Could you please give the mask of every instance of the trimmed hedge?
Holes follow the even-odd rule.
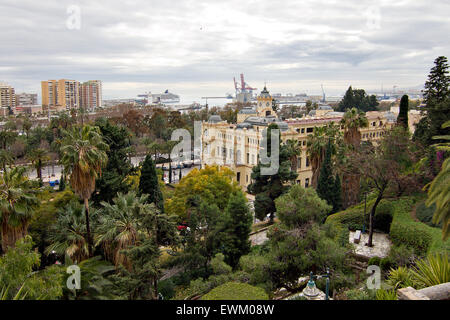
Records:
[[[425,256],[427,253],[433,241],[433,236],[430,231],[428,226],[420,222],[416,222],[411,218],[410,213],[414,205],[414,199],[406,198],[407,199],[402,199],[396,202],[396,208],[390,231],[390,238],[393,243],[398,246],[403,244],[413,248],[418,255]]]
[[[364,214],[364,203],[362,203],[343,211],[331,215],[326,219],[326,223],[337,223],[345,226],[350,230],[363,230]],[[393,217],[394,207],[391,201],[382,200],[377,207],[374,219],[374,229],[389,233],[390,227]],[[369,227],[369,221],[370,211],[375,201],[371,200],[367,202],[366,217],[366,231]]]
[[[269,298],[266,292],[262,288],[256,287],[250,285],[245,283],[232,282],[228,282],[224,284],[213,289],[202,297],[201,300],[268,300]]]

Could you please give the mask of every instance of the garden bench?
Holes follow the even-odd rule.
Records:
[[[357,244],[360,242],[361,235],[361,231],[360,230],[356,230],[356,231],[353,237],[353,242]]]

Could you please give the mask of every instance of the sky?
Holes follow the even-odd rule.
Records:
[[[39,0],[0,0],[0,81],[6,81],[19,92],[40,92],[40,80],[67,78],[82,81],[98,79],[103,81],[103,99],[132,98],[143,92],[159,93],[166,89],[180,95],[185,102],[200,101],[201,96],[221,96],[234,92],[233,76],[237,78],[243,72],[247,83],[261,91],[265,82],[271,93],[298,93],[321,94],[321,84],[328,95],[342,95],[349,85],[370,91],[396,88],[420,88],[424,83],[435,58],[441,55],[450,56],[450,0],[402,0],[394,1],[354,0],[224,1],[175,0],[153,1],[113,0],[103,1],[65,0],[53,1]]]

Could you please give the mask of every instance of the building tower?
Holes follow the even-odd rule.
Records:
[[[274,104],[273,98],[270,94],[265,85],[264,88],[261,92],[259,96],[257,98],[257,109],[256,109],[258,116],[263,117],[273,116],[277,116],[275,111],[273,109],[273,102]]]

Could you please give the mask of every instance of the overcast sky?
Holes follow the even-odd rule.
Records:
[[[82,81],[99,78],[104,83],[104,98],[132,97],[145,91],[160,92],[167,89],[190,99],[200,101],[201,96],[234,93],[233,78],[244,72],[248,84],[261,89],[266,81],[270,92],[319,94],[322,83],[328,95],[343,94],[348,85],[369,90],[397,87],[420,87],[424,82],[435,58],[440,55],[450,56],[450,0],[424,0],[372,1],[361,0],[223,1],[136,1],[128,0],[88,1],[0,0],[0,78],[15,87],[18,92],[27,91],[40,93],[40,80],[67,78]]]

